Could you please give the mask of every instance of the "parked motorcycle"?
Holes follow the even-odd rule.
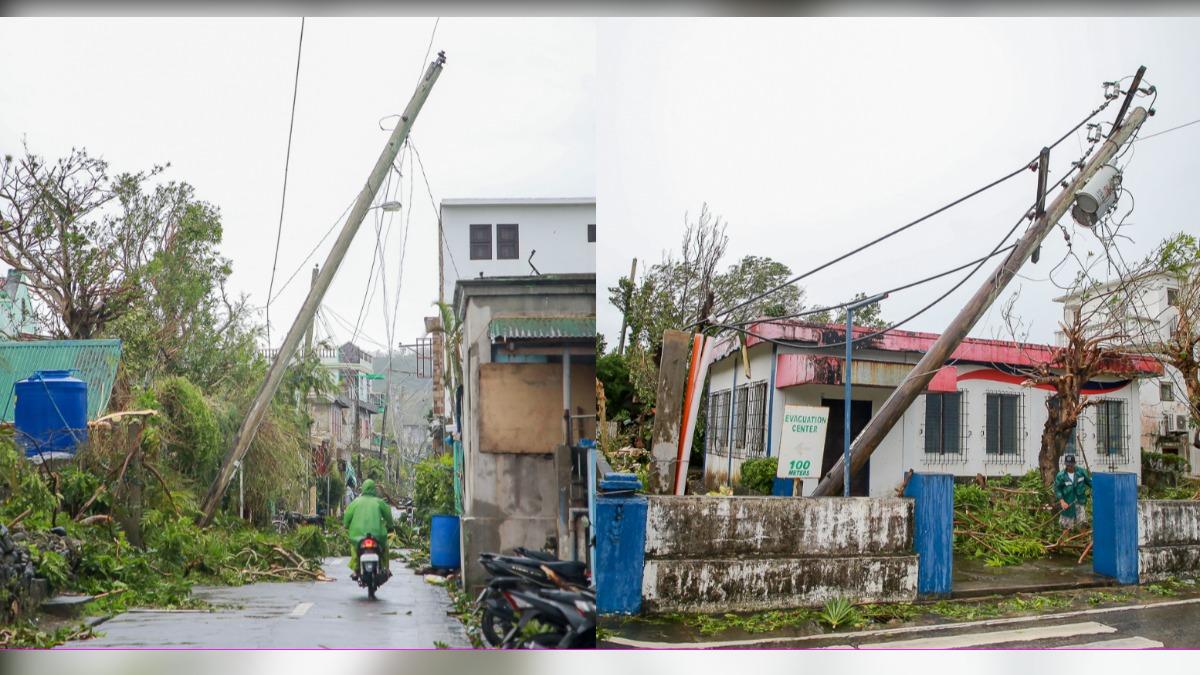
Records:
[[[484,553],[478,560],[492,577],[475,602],[481,611],[481,631],[488,644],[495,647],[585,647],[589,642],[587,620],[578,613],[591,613],[590,641],[594,644],[595,620],[594,593],[587,589],[590,583],[585,565],[579,562],[558,560],[553,554],[518,547],[512,556]],[[525,628],[536,620],[541,632],[527,637]]]
[[[357,573],[359,586],[367,588],[368,598],[372,600],[376,599],[376,591],[387,579],[389,575],[387,570],[382,567],[381,560],[381,547],[387,543],[382,544],[373,536],[368,534],[358,545],[358,568]]]
[[[572,649],[596,648],[596,618],[595,595],[592,591],[576,591],[535,588],[523,591],[519,590],[504,591],[505,596],[519,612],[519,619],[503,640],[501,647],[534,649],[539,648]],[[529,635],[526,628],[531,625],[537,625],[537,631]]]

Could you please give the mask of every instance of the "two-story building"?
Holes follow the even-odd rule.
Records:
[[[532,276],[550,274],[596,274],[596,201],[594,197],[568,197],[564,198],[454,198],[442,200],[440,207],[439,264],[439,303],[453,304],[458,281],[494,277]],[[448,346],[443,339],[440,315],[425,319],[433,347],[433,409],[436,416],[449,418],[454,394],[443,380]]]
[[[1131,278],[1120,278],[1054,299],[1063,305],[1064,321],[1068,323],[1077,310],[1088,332],[1117,336],[1118,345],[1138,350],[1152,344],[1165,342],[1176,328],[1179,318],[1177,304],[1181,288],[1179,280],[1163,274],[1150,274]],[[1140,381],[1141,448],[1150,451],[1183,456],[1189,460],[1192,475],[1200,475],[1200,449],[1195,448],[1190,440],[1196,429],[1197,421],[1187,402],[1186,388],[1178,369],[1163,363],[1163,373],[1157,377]],[[1064,338],[1061,331],[1057,335],[1060,344]]]
[[[1049,387],[1025,386],[1028,371],[1051,358],[1052,346],[967,338],[875,450],[865,468],[852,478],[853,495],[890,496],[909,470],[950,473],[959,476],[1023,474],[1036,467]],[[761,337],[747,337],[745,364],[734,339],[718,344],[710,370],[705,443],[705,482],[711,486],[738,482],[745,459],[778,455],[785,404],[827,407],[830,412],[821,470],[823,476],[842,455],[844,432],[845,327],[785,321],[752,324],[747,330]],[[1084,394],[1098,402],[1086,410],[1070,446],[1092,470],[1141,472],[1137,444],[1141,431],[1139,380],[1158,376],[1162,370],[1155,360],[1140,356],[1125,356],[1108,363],[1104,373],[1084,386]],[[851,435],[856,436],[937,338],[938,334],[896,330],[857,343],[852,368]],[[814,489],[817,479],[804,479],[803,495]],[[868,335],[873,329],[855,328],[854,336]]]

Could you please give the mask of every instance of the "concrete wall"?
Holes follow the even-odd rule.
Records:
[[[595,273],[595,244],[587,241],[588,224],[596,224],[596,208],[594,199],[584,203],[531,203],[524,201],[485,203],[457,203],[464,200],[444,200],[441,208],[444,237],[442,252],[444,295],[448,302],[453,298],[456,280],[499,276],[528,275],[532,272],[527,261],[532,250],[536,250],[532,263],[542,274],[563,273]],[[518,224],[519,250],[517,259],[496,260],[496,224]],[[470,260],[470,224],[489,224],[492,230],[492,258],[488,260]]]
[[[924,451],[925,394],[917,398],[872,454],[870,466],[870,495],[874,497],[894,496],[906,471],[950,473],[957,476],[995,475],[1021,475],[1036,467],[1042,429],[1047,416],[1045,402],[1051,391],[986,378],[999,374],[993,367],[962,364],[957,366],[958,390],[966,396],[965,451],[961,456],[929,456]],[[1125,401],[1128,451],[1120,460],[1099,456],[1095,406],[1088,409],[1079,422],[1077,439],[1088,464],[1093,471],[1124,471],[1140,475],[1140,439],[1143,433],[1138,381],[1114,391],[1090,397]],[[1019,458],[986,454],[986,399],[990,392],[1021,394],[1024,424]],[[716,361],[710,368],[709,393],[733,389],[748,382],[771,381],[777,355],[795,350],[762,343],[750,348],[751,377],[747,379],[739,353]],[[778,454],[784,404],[819,406],[823,398],[842,399],[844,391],[841,385],[807,384],[777,389],[768,385],[767,455]],[[730,474],[737,483],[742,459],[710,450],[706,453],[705,472],[708,484],[727,484]],[[875,414],[894,389],[884,387],[854,386],[853,399],[870,401]],[[865,350],[857,358],[915,364],[921,355]],[[802,494],[809,494],[815,487],[817,479],[802,480]]]
[[[735,611],[820,605],[839,596],[858,602],[912,601],[916,596],[918,561],[913,551],[913,502],[909,499],[834,498],[818,499],[779,499],[767,497],[689,497],[649,496],[642,590],[643,606],[650,611]]]
[[[1200,502],[1180,500],[1139,500],[1137,505],[1138,519],[1138,565],[1140,582],[1146,583],[1176,576],[1191,576],[1200,575]]]

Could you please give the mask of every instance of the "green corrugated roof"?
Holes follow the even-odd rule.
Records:
[[[2,420],[8,422],[13,421],[14,405],[12,398],[14,384],[40,370],[71,370],[73,375],[88,384],[88,420],[94,419],[106,413],[115,379],[121,351],[121,341],[117,339],[94,340],[0,341],[0,398],[4,399]]]
[[[565,339],[596,338],[595,317],[576,317],[501,317],[493,319],[489,325],[489,336],[492,340],[501,339],[509,340],[516,339]]]

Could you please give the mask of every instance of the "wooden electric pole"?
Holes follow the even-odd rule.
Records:
[[[637,260],[635,257],[631,264],[631,268],[629,278],[630,284],[625,295],[622,316],[622,322],[617,353],[620,355],[624,355],[626,332],[628,324],[629,304],[632,298],[636,274]]]
[[[1128,142],[1147,117],[1147,111],[1139,106],[1122,125],[1118,119],[1117,129],[1076,177],[1057,197],[1044,214],[1038,216],[1016,245],[963,308],[872,418],[851,445],[851,475],[863,467],[879,444],[950,356],[1051,230],[1066,213],[1073,202],[1075,194],[1100,168],[1114,157],[1121,146]],[[830,496],[842,485],[845,466],[840,458],[814,489],[813,496]],[[1131,99],[1137,89],[1131,88],[1129,94]]]
[[[244,457],[260,425],[279,386],[288,365],[295,353],[363,220],[392,165],[425,101],[443,69],[445,58],[444,52],[439,52],[437,58],[431,62],[356,200],[339,235],[318,274],[316,283],[311,289],[281,346],[221,466],[217,476],[205,497],[200,525],[210,524],[233,474],[234,465]]]

